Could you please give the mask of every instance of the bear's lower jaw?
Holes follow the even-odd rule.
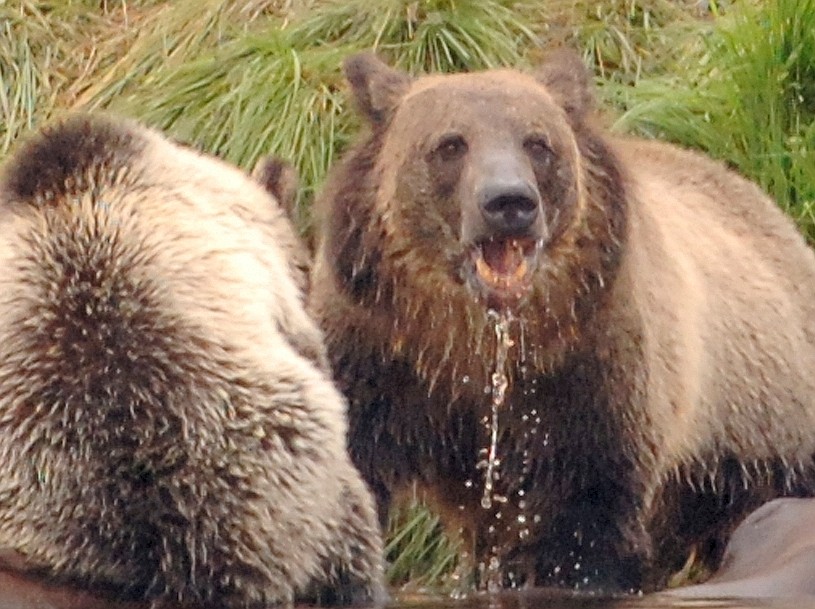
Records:
[[[509,237],[501,238],[495,237],[475,244],[470,251],[470,255],[465,263],[464,274],[468,285],[475,291],[478,298],[484,300],[490,308],[505,309],[521,303],[530,292],[544,242],[528,237]]]

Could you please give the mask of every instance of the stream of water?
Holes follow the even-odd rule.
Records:
[[[494,368],[491,377],[490,400],[490,415],[487,426],[490,440],[486,452],[486,461],[479,462],[478,467],[485,469],[484,486],[481,505],[484,509],[490,509],[496,499],[493,495],[494,485],[497,478],[500,461],[497,452],[499,425],[499,413],[504,404],[507,389],[509,385],[509,380],[507,366],[509,350],[514,344],[510,336],[510,324],[511,318],[507,315],[490,312],[494,322],[496,338],[496,351]]]

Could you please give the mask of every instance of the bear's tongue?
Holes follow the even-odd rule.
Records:
[[[481,244],[480,251],[481,255],[476,258],[476,270],[483,280],[492,285],[506,284],[523,279],[528,269],[526,252],[524,243],[517,239],[492,239]]]

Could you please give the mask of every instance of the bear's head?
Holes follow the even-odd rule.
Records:
[[[589,118],[592,102],[588,74],[579,57],[562,51],[532,74],[507,69],[413,77],[387,66],[370,53],[350,57],[343,66],[356,104],[371,129],[334,167],[315,205],[318,239],[310,303],[318,317],[340,316],[346,325],[353,310],[364,336],[384,336],[375,348],[392,357],[410,352],[420,361],[419,372],[432,380],[446,372],[454,377],[466,368],[469,377],[484,364],[479,354],[492,350],[494,312],[523,320],[525,336],[535,339],[536,351],[525,354],[541,367],[549,367],[579,345],[581,337],[612,286],[621,259],[627,224],[624,181],[610,146]],[[338,294],[352,307],[337,314]]]
[[[452,275],[490,307],[516,306],[533,292],[540,267],[557,266],[561,250],[572,251],[591,196],[586,190],[596,153],[585,134],[586,116],[592,104],[588,75],[578,56],[561,51],[532,76],[511,69],[413,78],[389,67],[370,54],[353,56],[344,65],[358,107],[382,142],[373,170],[377,177],[376,193],[385,239],[405,245],[427,271]]]

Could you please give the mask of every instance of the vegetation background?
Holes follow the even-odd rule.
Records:
[[[291,160],[302,177],[297,211],[301,230],[308,231],[308,205],[332,161],[358,128],[339,69],[342,58],[355,51],[371,48],[407,72],[467,70],[496,66],[533,67],[550,48],[566,44],[582,50],[586,62],[594,71],[605,122],[610,129],[666,139],[699,149],[728,163],[766,189],[815,241],[815,0],[173,0],[0,0],[0,160],[22,135],[67,111],[104,109],[137,118],[247,169],[268,152]],[[410,590],[457,587],[457,546],[440,534],[436,519],[417,505],[393,517],[388,548],[391,582]]]

